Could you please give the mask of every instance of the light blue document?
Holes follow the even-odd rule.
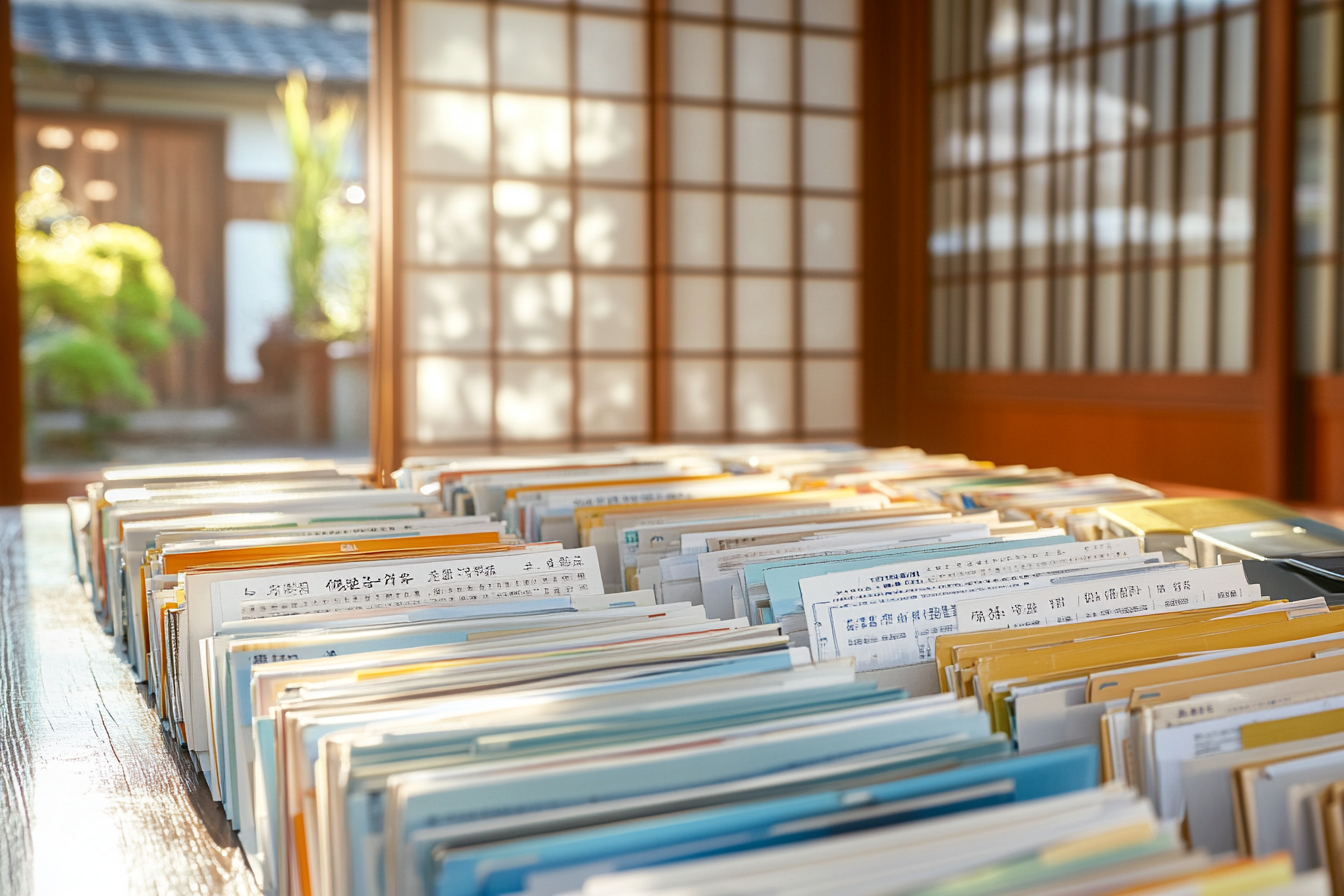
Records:
[[[749,692],[754,680],[766,681],[765,675],[782,682],[784,673],[792,673],[793,663],[789,651],[777,650],[764,653],[668,663],[646,668],[630,667],[616,680],[579,681],[563,686],[511,688],[499,692],[515,697],[531,695],[545,697],[550,701],[530,712],[529,725],[535,728],[544,718],[552,721],[578,719],[572,713],[588,704],[588,716],[614,704],[625,713],[631,704],[650,703],[661,697],[665,702],[690,687],[702,692],[707,688],[720,688],[729,695]],[[428,730],[399,734],[394,731],[374,738],[372,744],[353,743],[350,748],[352,768],[345,804],[348,839],[339,853],[349,857],[357,881],[371,873],[365,858],[381,851],[381,799],[386,774],[375,774],[367,779],[360,777],[360,764],[376,766],[382,762],[430,757],[437,765],[459,760],[479,761],[500,756],[484,753],[464,758],[461,754],[483,730],[479,726],[471,731],[446,733],[433,726]],[[856,694],[873,694],[871,683],[839,680],[841,685]],[[439,717],[452,702],[449,697],[440,708],[417,710],[419,718],[429,713]],[[834,685],[804,689],[800,692],[823,691],[839,697]]]
[[[387,774],[379,770],[388,762],[424,761],[427,768],[491,761],[649,739],[656,734],[667,737],[698,731],[814,713],[821,707],[833,709],[903,700],[904,692],[878,691],[869,681],[852,681],[790,691],[753,689],[753,678],[740,675],[754,666],[765,672],[765,662],[780,654],[744,658],[736,668],[720,666],[559,691],[554,704],[525,712],[526,719],[452,723],[461,727],[381,734],[366,744],[354,743],[349,746],[349,781],[345,795],[346,840],[341,851],[350,856],[352,874],[357,881],[367,877],[366,855],[379,850],[382,839],[382,800]],[[726,681],[731,673],[732,683],[718,700],[701,697],[693,704],[680,695],[687,685]],[[333,728],[312,726],[315,737],[304,736],[309,762],[316,762],[321,736],[333,733]],[[646,709],[629,709],[637,701],[644,701]]]
[[[511,773],[505,768],[485,776],[471,767],[396,775],[389,779],[385,807],[386,843],[403,845],[419,829],[474,819],[730,782],[752,775],[830,761],[887,747],[956,735],[984,737],[989,735],[988,717],[970,700],[954,702],[935,697],[814,715],[807,718],[721,730],[713,740],[704,735],[662,742],[654,741],[634,752],[620,748],[579,751],[542,767],[519,767]],[[396,893],[409,892],[416,869],[402,861],[410,856],[387,856],[389,879],[397,881]]]
[[[417,831],[408,847],[416,868],[429,868],[433,857],[450,848],[465,848],[552,835],[682,813],[866,787],[956,768],[965,763],[1004,758],[1012,753],[1011,743],[1001,734],[983,738],[951,737],[862,754],[835,762],[809,766],[743,779],[728,785],[715,785],[627,799],[581,804],[560,809],[500,817]],[[562,873],[573,875],[572,865]],[[377,886],[363,892],[378,892]]]
[[[381,625],[358,628],[327,629],[313,616],[304,617],[314,626],[310,629],[252,634],[238,631],[215,637],[213,647],[219,672],[213,689],[216,746],[220,760],[222,783],[221,792],[227,816],[237,821],[239,809],[250,801],[239,791],[245,776],[242,766],[252,760],[250,732],[253,715],[251,683],[252,669],[268,663],[366,653],[390,649],[423,647],[465,642],[474,633],[519,627],[518,616],[527,616],[529,626],[564,625],[581,617],[566,598],[541,598],[485,604],[427,608],[431,613],[418,613],[413,624]],[[292,643],[282,651],[263,646],[247,650],[229,651],[230,641],[290,639],[306,636],[314,639],[312,643]]]
[[[1002,550],[1011,547],[1031,547],[1073,542],[1075,538],[1065,535],[1021,539],[1006,543],[1001,539],[973,541],[867,551],[842,557],[806,557],[775,560],[747,566],[744,570],[749,595],[752,584],[764,584],[769,594],[771,610],[775,621],[788,614],[803,612],[803,599],[798,582],[802,579],[843,571],[868,568],[930,557],[956,556]]]
[[[527,890],[531,877],[581,865],[581,873],[605,873],[801,841],[874,827],[897,824],[998,804],[1057,795],[1096,786],[1098,766],[1098,749],[1089,746],[1046,753],[1012,757],[870,786],[679,813],[551,835],[452,849],[442,839],[430,857],[434,896],[500,896]],[[941,794],[944,800],[926,799]]]
[[[259,857],[263,892],[271,893],[277,892],[275,879],[278,850],[278,836],[275,824],[275,812],[278,805],[278,777],[276,765],[274,720],[268,718],[256,720],[252,728],[257,759],[256,767],[261,780],[254,803],[255,827],[249,840],[245,829],[239,837],[249,857]]]
[[[363,627],[325,627],[321,616],[302,617],[310,626],[262,634],[240,632],[214,637],[217,689],[212,696],[216,735],[222,740],[220,756],[233,756],[231,769],[251,761],[252,677],[255,670],[279,662],[368,654],[391,650],[445,647],[467,643],[474,634],[527,629],[536,632],[594,631],[593,626],[618,624],[649,615],[652,610],[631,604],[584,612],[575,610],[569,597],[503,601],[486,604],[430,608],[429,614],[411,611],[412,620],[391,621],[381,618]],[[226,798],[245,805],[246,799],[235,787],[226,792]],[[279,650],[277,639],[301,639]],[[663,610],[668,618],[681,616],[669,606]],[[237,642],[237,650],[229,651],[229,642]],[[245,776],[236,774],[239,787]]]

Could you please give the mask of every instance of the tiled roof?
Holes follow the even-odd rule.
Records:
[[[42,57],[54,63],[125,70],[155,71],[276,80],[297,69],[311,77],[362,83],[368,79],[368,33],[362,30],[338,28],[321,19],[274,21],[222,11],[218,6],[202,4],[201,11],[190,9],[187,4],[129,7],[42,0],[12,4],[13,44],[19,53]]]

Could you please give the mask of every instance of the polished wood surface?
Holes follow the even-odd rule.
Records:
[[[168,740],[110,640],[95,623],[88,602],[73,577],[68,524],[64,506],[0,507],[0,770],[0,892],[17,896],[180,894],[255,894],[260,892],[226,819],[184,751]]]

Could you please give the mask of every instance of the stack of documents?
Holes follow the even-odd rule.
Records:
[[[1252,498],[1192,498],[1118,503],[1098,511],[1106,535],[1142,537],[1146,550],[1160,551],[1169,559],[1185,559],[1201,567],[1247,560],[1247,576],[1258,583],[1273,584],[1284,597],[1344,593],[1344,532],[1273,502]]]
[[[922,894],[944,896],[955,894],[1126,894],[1130,896],[1183,896],[1187,894],[1268,894],[1290,896],[1331,893],[1328,878],[1319,872],[1295,875],[1289,857],[1281,854],[1262,859],[1218,858],[1184,846],[1177,827],[1156,817],[1149,804],[1126,789],[1104,788],[1042,798],[1020,804],[970,809],[950,818],[923,820],[861,833],[841,833],[811,843],[767,847],[752,852],[593,875],[569,892],[587,896],[774,893],[778,894]],[[441,885],[439,893],[454,892]]]
[[[905,448],[764,444],[641,446],[551,457],[409,458],[392,489],[374,489],[328,463],[288,460],[110,469],[70,509],[78,572],[95,608],[173,737],[190,752],[269,894],[880,893],[1328,893],[1344,847],[1344,617],[1311,582],[1334,567],[1319,555],[1339,532],[1267,502],[1173,501],[1132,480],[992,464]]]

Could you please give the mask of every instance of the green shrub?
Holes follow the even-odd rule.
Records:
[[[143,376],[143,364],[167,351],[180,338],[197,338],[205,331],[201,320],[176,298],[174,281],[162,261],[162,248],[155,238],[140,228],[114,222],[93,226],[62,197],[63,179],[55,169],[43,165],[30,176],[31,189],[21,196],[16,207],[20,306],[24,332],[23,361],[30,408],[76,408],[85,411],[88,419],[155,404],[155,395]]]

